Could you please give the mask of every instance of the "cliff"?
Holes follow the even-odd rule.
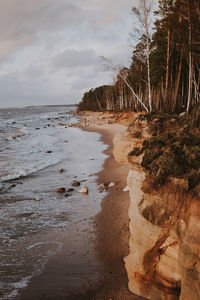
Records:
[[[129,255],[125,258],[125,265],[128,275],[130,291],[145,298],[155,300],[174,300],[176,299],[187,300],[191,299],[196,300],[200,300],[200,202],[197,197],[188,192],[188,186],[187,181],[183,178],[178,178],[170,177],[163,185],[155,185],[152,181],[148,171],[141,166],[144,153],[139,152],[145,140],[150,137],[148,124],[146,120],[141,118],[134,121],[134,125],[125,136],[120,134],[117,135],[114,140],[114,155],[116,160],[120,162],[126,161],[128,153],[134,149],[134,155],[129,155],[128,158],[130,168],[127,180],[130,193],[129,222],[130,236],[129,245],[130,251]]]

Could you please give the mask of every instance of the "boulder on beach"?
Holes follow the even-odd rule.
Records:
[[[63,173],[64,171],[64,169],[62,167],[59,171],[59,173]]]
[[[59,121],[58,126],[65,126],[65,124],[64,124],[60,122]]]
[[[79,193],[86,194],[88,194],[89,191],[87,186],[82,187],[79,191]]]
[[[49,150],[45,152],[48,153],[48,154],[53,152],[50,150]]]
[[[75,180],[71,182],[71,185],[74,186],[80,186],[80,182],[77,181]]]
[[[65,192],[65,188],[63,187],[61,187],[57,189],[57,193],[64,193]]]
[[[114,187],[115,185],[114,181],[113,183],[112,181],[109,185],[109,187]]]

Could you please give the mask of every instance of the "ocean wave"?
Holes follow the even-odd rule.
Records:
[[[63,160],[63,156],[62,158],[57,159],[46,162],[42,165],[34,167],[33,168],[28,170],[24,170],[16,171],[15,173],[0,177],[0,183],[5,182],[7,182],[19,179],[25,178],[32,175],[37,172],[42,170],[46,168],[54,165],[62,161]]]

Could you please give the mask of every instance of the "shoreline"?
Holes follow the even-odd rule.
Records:
[[[108,190],[108,194],[102,199],[101,206],[101,210],[95,218],[97,233],[97,250],[107,270],[104,280],[100,287],[94,291],[93,298],[87,298],[87,293],[83,299],[88,300],[92,299],[99,300],[142,300],[146,298],[135,295],[128,290],[128,280],[125,268],[124,257],[129,254],[129,218],[128,214],[129,204],[129,192],[123,192],[123,188],[127,186],[127,177],[129,169],[128,162],[119,163],[115,159],[113,153],[113,138],[115,137],[116,133],[126,131],[127,126],[123,124],[118,124],[114,122],[112,125],[104,124],[107,121],[99,122],[101,124],[92,123],[95,121],[90,121],[91,115],[89,112],[89,125],[81,127],[81,124],[85,124],[85,121],[80,121],[79,126],[84,130],[101,134],[101,141],[109,147],[103,152],[108,156],[105,160],[101,171],[96,175],[98,176],[97,180],[98,184],[114,182],[116,186]]]
[[[119,163],[115,161],[113,154],[113,146],[112,141],[116,133],[120,131],[126,130],[126,127],[115,123],[110,125],[107,123],[107,119],[103,119],[99,125],[94,114],[94,118],[86,127],[84,122],[81,128],[81,119],[78,124],[81,129],[86,131],[95,132],[101,135],[100,140],[109,147],[103,152],[108,156],[105,160],[101,171],[96,174],[97,178],[96,180],[97,184],[114,182],[117,184],[108,190],[107,194],[102,199],[100,212],[92,218],[87,220],[82,225],[81,232],[78,236],[82,239],[78,242],[75,237],[80,225],[72,226],[66,230],[54,230],[54,235],[58,235],[63,241],[64,246],[61,250],[51,258],[40,275],[35,277],[18,299],[23,300],[35,299],[56,300],[129,300],[145,299],[129,292],[128,287],[128,280],[124,264],[124,258],[129,252],[128,246],[129,238],[129,220],[128,216],[129,200],[129,193],[121,191],[125,188],[128,171],[128,163]],[[89,282],[85,287],[71,291],[61,289],[60,284],[64,286],[65,277],[66,273],[80,272],[80,268],[84,266],[86,272],[90,272],[89,268],[87,255],[92,255],[91,263],[97,264],[101,277],[99,281],[95,281]],[[83,255],[83,251],[90,253],[83,256],[83,261],[79,260],[79,256]],[[67,264],[68,270],[66,270],[66,259],[71,261]],[[86,236],[92,240],[87,244]],[[53,289],[54,284],[57,289],[55,292]],[[70,270],[70,264],[74,265]],[[67,230],[71,233],[66,235]],[[70,254],[76,251],[75,255]]]

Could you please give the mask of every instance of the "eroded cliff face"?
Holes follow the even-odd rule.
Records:
[[[127,180],[130,192],[130,205],[129,210],[130,226],[130,239],[129,243],[130,253],[125,259],[125,264],[129,281],[129,290],[136,294],[152,300],[162,300],[160,299],[173,300],[177,299],[186,300],[200,300],[200,201],[189,195],[186,190],[187,188],[184,180],[171,178],[168,183],[160,187],[154,188],[148,175],[141,166],[142,155],[129,157],[130,170]],[[146,120],[136,120],[133,131],[126,135],[118,135],[114,140],[114,153],[116,160],[121,162],[126,160],[128,152],[137,147],[141,147],[144,139],[148,138],[148,130]]]

